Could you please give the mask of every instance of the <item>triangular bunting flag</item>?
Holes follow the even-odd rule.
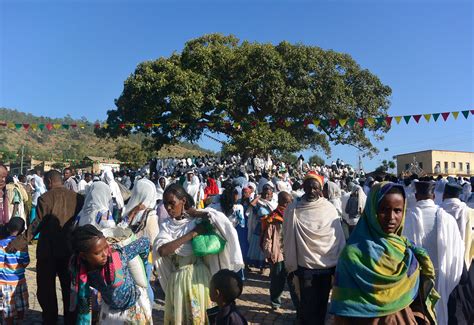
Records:
[[[31,129],[35,131],[37,130],[38,126],[37,124],[31,124]]]
[[[455,120],[458,118],[459,112],[460,111],[455,111],[457,112],[452,112],[452,114]]]
[[[75,123],[74,123],[70,125],[73,129],[77,128],[77,124]]]
[[[78,123],[78,127],[81,129],[84,129],[86,125],[84,123],[80,123],[79,125]]]
[[[366,121],[362,118],[360,118],[357,120],[357,124],[358,123],[360,127],[363,127],[365,122]]]
[[[319,119],[315,119],[314,118],[313,123],[315,126],[319,126],[320,122],[320,120]]]
[[[62,124],[62,128],[67,130],[68,128],[69,130],[70,125],[68,124]]]
[[[423,114],[424,117],[427,122],[429,122],[431,118],[431,114]]]
[[[466,111],[462,111],[463,116],[467,119],[469,115],[469,111],[467,109]]]
[[[286,127],[292,126],[291,125],[292,122],[290,120],[286,120],[284,123]]]
[[[421,117],[421,115],[413,115],[414,120],[415,118],[416,123],[418,123]]]
[[[474,110],[470,110],[471,114],[474,115]]]
[[[407,125],[409,123],[411,116],[412,115],[406,115],[408,116],[403,116],[404,119]]]
[[[10,122],[10,123],[7,124],[8,128],[13,129],[15,128],[15,124]]]
[[[61,128],[61,124],[53,124],[54,129],[59,130],[57,129]]]
[[[339,119],[339,123],[343,128],[345,126],[348,120],[349,119]]]
[[[153,127],[158,127],[162,124],[159,123],[153,123]]]
[[[101,128],[100,127],[100,125],[101,124],[98,123],[94,124],[94,128],[97,129]]]
[[[15,128],[18,130],[21,129],[22,125],[23,124],[15,124]]]
[[[389,126],[391,126],[392,121],[393,117],[389,117],[391,116],[385,118],[386,125],[387,124]]]
[[[321,127],[327,127],[329,124],[328,120],[321,120],[320,123]]]
[[[354,127],[356,121],[353,119],[349,119],[348,124],[350,127]]]
[[[30,125],[31,124],[25,123],[24,122],[23,127],[26,131],[27,130],[29,129]]]
[[[399,124],[402,118],[402,116],[396,116],[394,117],[397,123],[398,124]]]
[[[366,120],[368,125],[373,126],[375,123],[375,119],[371,117],[368,117]]]
[[[110,126],[106,123],[105,123],[101,126],[105,129],[106,129]]]
[[[51,123],[47,123],[49,124],[46,124],[46,128],[50,131],[53,129],[53,125]]]
[[[377,119],[376,117],[377,124],[378,124],[380,125],[384,123],[385,119],[384,117],[378,117]]]
[[[125,127],[125,125],[126,124],[123,123],[119,124],[119,128],[122,129],[126,128]]]
[[[330,122],[331,127],[335,128],[336,126],[337,128],[338,121],[335,119],[331,119]]]
[[[436,113],[432,114],[434,121],[436,122],[440,115],[440,113]]]
[[[38,127],[41,131],[43,131],[45,127],[45,124],[39,124]]]
[[[450,114],[450,112],[445,112],[440,114],[442,115],[442,116],[445,122],[447,120]]]
[[[7,125],[7,123],[2,121],[1,123],[0,121],[0,126],[6,127]]]

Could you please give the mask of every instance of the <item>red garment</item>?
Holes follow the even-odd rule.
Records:
[[[213,178],[208,178],[207,181],[207,185],[204,191],[205,198],[209,197],[207,196],[218,195],[219,193],[219,189],[216,182]]]

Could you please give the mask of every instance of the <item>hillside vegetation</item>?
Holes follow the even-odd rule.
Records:
[[[87,156],[96,156],[108,158],[114,158],[126,162],[135,162],[138,166],[153,157],[183,157],[197,155],[213,154],[212,152],[201,148],[195,144],[185,143],[166,146],[157,152],[149,149],[142,144],[145,137],[141,135],[132,135],[115,139],[102,139],[95,136],[92,123],[85,118],[75,120],[68,115],[61,119],[56,119],[29,114],[6,108],[0,108],[0,121],[5,122],[36,124],[56,123],[61,124],[86,123],[90,125],[83,129],[54,129],[50,131],[45,128],[43,131],[39,130],[11,129],[4,126],[0,126],[0,154],[3,162],[10,162],[17,161],[21,154],[22,147],[26,158],[34,158],[40,160],[50,160],[64,162],[72,160],[80,160]]]

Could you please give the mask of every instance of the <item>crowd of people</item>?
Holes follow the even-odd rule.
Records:
[[[65,324],[152,324],[152,309],[155,292],[164,292],[164,324],[247,324],[236,303],[250,272],[269,273],[268,303],[276,313],[280,312],[282,292],[288,287],[298,324],[323,324],[330,318],[337,324],[472,324],[474,320],[474,205],[473,178],[419,176],[399,177],[392,175],[371,177],[338,160],[327,166],[310,165],[300,156],[295,164],[286,164],[269,156],[245,158],[236,155],[226,158],[204,157],[155,159],[138,171],[114,171],[107,169],[97,175],[68,168],[18,177],[8,174],[6,166],[0,165],[0,311],[5,324],[11,324],[23,318],[28,309],[28,286],[24,271],[29,262],[28,245],[37,238],[36,254],[37,294],[44,324],[56,324],[59,318],[55,284],[58,276],[61,288]]]

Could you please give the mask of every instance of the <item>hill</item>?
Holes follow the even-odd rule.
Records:
[[[92,127],[70,129],[46,130],[18,129],[12,129],[5,126],[0,126],[0,155],[3,162],[13,162],[19,159],[22,149],[25,157],[41,160],[51,160],[61,162],[66,162],[72,160],[79,160],[87,156],[99,156],[109,158],[115,158],[122,161],[133,161],[138,165],[142,164],[147,160],[154,157],[178,157],[197,156],[215,153],[190,143],[181,143],[164,147],[159,151],[151,150],[142,144],[146,138],[142,135],[133,135],[116,139],[101,139],[96,136]],[[37,124],[55,123],[60,124],[78,124],[82,123],[91,124],[95,123],[83,118],[77,120],[72,118],[68,115],[61,119],[57,119],[29,114],[6,108],[0,108],[0,121],[5,122]]]

